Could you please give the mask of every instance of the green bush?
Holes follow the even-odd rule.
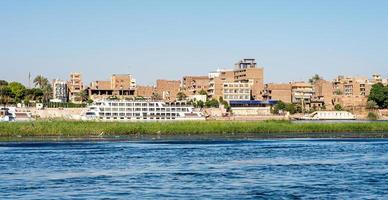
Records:
[[[378,118],[379,118],[377,114],[373,112],[369,112],[367,118],[370,120],[378,120]]]

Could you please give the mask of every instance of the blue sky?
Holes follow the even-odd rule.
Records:
[[[305,80],[317,73],[328,79],[334,78],[337,74],[369,76],[377,72],[388,77],[388,36],[388,1],[361,0],[321,1],[301,1],[218,0],[175,1],[169,0],[149,1],[145,0],[131,1],[118,0],[112,1],[32,0],[0,0],[0,79],[15,80],[26,83],[29,71],[33,75],[42,74],[50,78],[58,78],[67,79],[69,73],[73,71],[82,72],[86,82],[98,79],[108,79],[112,73],[132,73],[140,84],[153,84],[155,79],[179,79],[184,75],[206,75],[210,71],[220,68],[232,68],[234,63],[243,58],[257,58],[265,68],[265,82],[286,82],[294,80]]]

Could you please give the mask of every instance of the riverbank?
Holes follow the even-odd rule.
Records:
[[[270,121],[252,122],[230,121],[197,121],[175,122],[135,122],[131,123],[115,122],[68,121],[35,121],[31,122],[0,123],[0,137],[5,138],[36,137],[73,137],[90,138],[122,136],[137,137],[148,135],[152,137],[157,136],[188,136],[202,135],[240,136],[270,138],[307,138],[324,137],[328,138],[335,137],[362,137],[360,138],[388,137],[388,122],[349,123],[294,123],[287,121]]]

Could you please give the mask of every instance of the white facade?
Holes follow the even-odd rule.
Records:
[[[355,118],[355,117],[352,113],[345,111],[318,111],[314,112],[301,118],[301,119],[308,120],[354,120]]]
[[[52,102],[67,102],[68,98],[68,88],[67,83],[68,82],[56,79],[53,82],[53,98],[54,98]]]
[[[251,98],[251,92],[250,94],[251,89],[251,85],[248,83],[231,82],[229,83],[224,83],[223,86],[223,98],[225,101],[238,100],[250,100]]]
[[[205,119],[202,113],[194,112],[193,106],[189,105],[184,102],[174,102],[170,103],[157,101],[111,101],[105,100],[103,101],[98,101],[89,106],[88,110],[85,115],[86,119],[101,120],[116,121],[149,121],[172,120],[203,120]]]

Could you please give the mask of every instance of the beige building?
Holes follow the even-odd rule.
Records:
[[[268,83],[270,84],[265,84],[265,86],[263,92],[262,91],[263,100],[279,100],[286,103],[291,103],[291,84],[289,83]]]
[[[235,69],[231,70],[218,70],[214,72],[210,72],[208,76],[209,82],[208,90],[208,94],[210,98],[219,99],[219,97],[223,97],[227,95],[229,96],[233,94],[225,94],[224,91],[224,87],[225,83],[238,83],[244,84],[245,83],[249,85],[249,98],[243,98],[249,100],[253,99],[260,100],[262,99],[261,93],[264,88],[263,77],[263,68],[258,68],[255,59],[244,59],[235,64]],[[240,93],[236,93],[235,95],[240,95]],[[230,91],[229,89],[225,91]]]
[[[228,102],[230,101],[237,100],[251,100],[251,83],[247,83],[231,82],[227,82],[223,84],[223,99]]]
[[[91,83],[89,89],[88,88],[89,97],[94,100],[99,99],[104,99],[109,97],[126,98],[133,97],[135,93],[136,86],[136,82],[130,74],[115,74],[113,75],[112,75],[110,80],[106,81],[105,80],[101,81],[95,81]]]
[[[381,77],[378,75],[374,75],[371,81],[364,77],[351,77],[339,76],[333,80],[333,93],[334,95],[333,100],[333,104],[339,104],[346,109],[359,109],[366,106],[367,99],[373,84],[382,81]]]
[[[244,59],[235,64],[236,68],[234,71],[234,82],[250,82],[252,83],[251,90],[252,98],[258,100],[262,99],[261,92],[263,91],[264,87],[264,77],[263,73],[264,69],[262,68],[258,68],[255,59]]]
[[[302,106],[302,110],[309,110],[311,105],[311,101],[315,93],[313,85],[309,83],[301,82],[293,82],[295,83],[291,83],[291,99],[292,103],[299,104]]]
[[[153,95],[155,91],[155,87],[151,86],[143,86],[137,85],[135,93],[135,96],[147,98],[151,98]]]
[[[180,90],[181,82],[178,80],[162,80],[160,79],[156,81],[156,86],[155,90],[164,100],[169,101],[175,101],[178,93]]]
[[[224,83],[229,82],[234,82],[234,74],[233,70],[217,70],[217,71],[209,73],[209,79],[208,96],[211,98],[217,99],[217,100],[221,97],[223,97],[223,87]]]
[[[84,89],[83,84],[82,77],[81,73],[71,73],[70,76],[70,81],[69,79],[67,86],[68,84],[69,96],[69,100],[74,103],[82,103],[82,98],[80,94]]]
[[[323,80],[317,80],[314,84],[315,95],[313,96],[316,98],[323,100],[326,109],[331,110],[334,108],[334,100],[333,102],[334,94],[333,84],[331,81]]]
[[[182,80],[182,91],[188,96],[199,94],[200,90],[201,92],[202,90],[207,92],[209,87],[209,80],[208,76],[184,76]]]

